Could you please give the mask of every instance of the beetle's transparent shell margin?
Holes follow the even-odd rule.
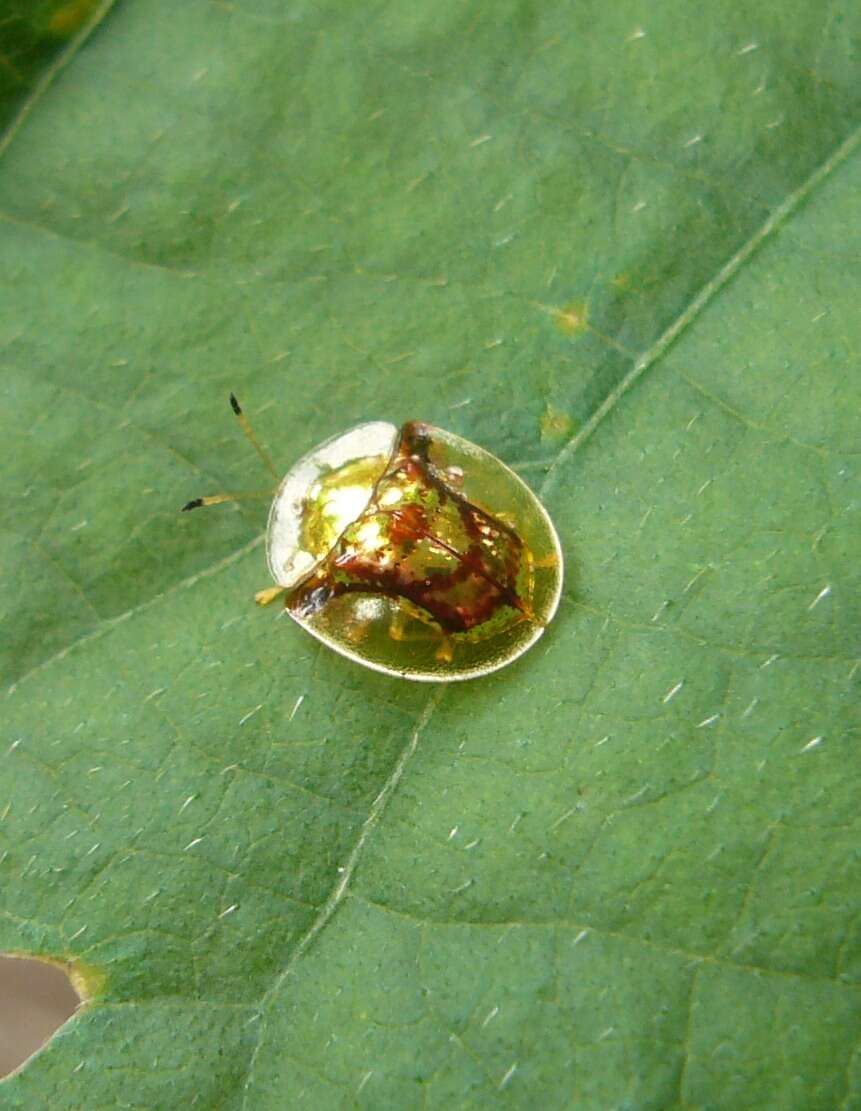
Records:
[[[367,422],[328,439],[301,458],[290,470],[281,482],[270,508],[266,542],[268,563],[273,579],[278,585],[291,589],[305,578],[319,561],[318,557],[302,547],[301,526],[305,502],[314,483],[322,476],[356,459],[377,456],[388,460],[395,446],[398,428],[387,422]],[[369,484],[363,497],[359,494],[344,516],[344,525],[361,514],[370,499],[373,487]]]

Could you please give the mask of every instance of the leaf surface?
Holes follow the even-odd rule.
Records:
[[[36,1060],[0,1088],[4,1108],[241,1107],[855,1108],[861,1106],[858,772],[858,552],[859,13],[851,3],[687,4],[295,4],[137,1],[99,12],[11,126],[0,165],[0,357],[7,424],[2,500],[0,653],[9,683],[0,760],[0,947],[76,961],[94,999]],[[232,388],[283,468],[316,442],[362,419],[428,419],[489,447],[540,490],[561,531],[568,563],[566,598],[552,629],[524,660],[487,680],[433,690],[362,671],[250,602],[265,581],[260,503],[179,517],[190,496],[266,484],[225,405]]]

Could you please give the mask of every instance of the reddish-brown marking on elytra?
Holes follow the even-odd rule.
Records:
[[[392,544],[400,546],[406,543],[413,543],[426,535],[427,515],[421,506],[413,503],[400,508],[387,511],[386,515],[391,518],[390,539]]]
[[[445,633],[467,632],[491,619],[502,606],[519,612],[522,619],[533,619],[530,609],[517,592],[516,583],[523,559],[527,557],[522,539],[513,528],[473,504],[449,485],[444,474],[429,459],[432,440],[429,426],[413,421],[403,427],[400,440],[388,469],[377,484],[376,493],[357,525],[375,521],[380,535],[376,544],[363,545],[348,528],[322,565],[287,597],[286,606],[307,617],[322,608],[331,597],[355,592],[374,593],[393,598],[403,598],[426,611]],[[416,498],[388,509],[379,504],[379,494],[399,483]],[[434,560],[424,563],[425,545],[449,558],[454,567],[439,567]],[[467,538],[466,550],[460,550],[439,532],[458,532]]]
[[[393,598],[403,597],[428,612],[447,633],[464,632],[489,619],[502,602],[498,592],[482,579],[475,584],[480,597],[466,606],[453,605],[448,598],[453,586],[449,575],[432,575],[425,580],[409,581],[397,570],[364,564],[358,559],[339,566],[351,575],[351,581],[332,583],[332,596],[356,592],[381,594]]]

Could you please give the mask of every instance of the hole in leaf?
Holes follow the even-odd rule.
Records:
[[[73,986],[68,972],[61,965],[44,960],[0,955],[0,1078],[6,1076],[44,1046],[52,1036],[74,1013],[81,1003],[81,998]]]

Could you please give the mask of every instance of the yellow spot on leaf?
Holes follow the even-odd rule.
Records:
[[[106,975],[101,969],[89,964],[76,960],[68,964],[60,965],[67,973],[74,989],[81,999],[85,1003],[103,994],[107,979]]]
[[[55,10],[49,20],[48,25],[48,31],[59,37],[69,37],[75,34],[85,23],[93,13],[97,5],[97,0],[71,0]]]
[[[566,335],[577,335],[586,329],[588,322],[588,312],[586,304],[582,302],[572,302],[567,306],[557,311],[556,318],[557,325]]]
[[[542,441],[558,440],[569,435],[573,426],[573,421],[568,414],[548,404],[540,419],[540,433]]]

